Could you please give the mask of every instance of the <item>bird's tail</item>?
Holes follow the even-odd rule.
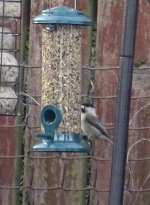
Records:
[[[107,138],[106,137],[107,141],[113,145],[113,141],[112,138],[108,137]]]

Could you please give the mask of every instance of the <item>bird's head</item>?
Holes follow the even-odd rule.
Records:
[[[95,109],[91,103],[83,103],[81,107],[81,112],[84,113],[89,113],[95,115],[96,115]]]

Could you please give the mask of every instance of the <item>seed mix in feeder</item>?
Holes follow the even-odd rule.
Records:
[[[80,114],[81,92],[81,51],[80,53],[81,43],[80,28],[76,26],[72,26],[66,25],[67,26],[57,25],[48,31],[43,29],[42,36],[42,106],[45,106],[47,104],[52,103],[59,107],[63,115],[63,119],[59,127],[59,131],[80,132]]]

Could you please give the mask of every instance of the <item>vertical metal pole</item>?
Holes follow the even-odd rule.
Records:
[[[125,0],[124,9],[123,32],[122,41],[122,45],[120,59],[120,76],[119,91],[118,98],[116,122],[115,131],[114,149],[113,154],[112,171],[110,189],[109,205],[123,205],[123,198],[124,184],[125,176],[126,158],[127,154],[128,132],[129,121],[130,105],[131,98],[132,80],[133,69],[134,57],[134,53],[135,41],[137,21],[138,5],[139,0]]]

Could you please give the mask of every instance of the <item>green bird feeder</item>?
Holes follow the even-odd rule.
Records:
[[[62,172],[64,172],[64,181],[62,187],[65,187],[71,190],[76,190],[80,187],[87,187],[88,163],[88,152],[90,152],[90,147],[82,140],[81,131],[81,50],[81,26],[90,26],[91,22],[84,14],[84,13],[78,10],[64,6],[59,6],[42,11],[41,15],[38,16],[33,19],[33,24],[42,24],[42,46],[41,95],[41,103],[42,107],[41,116],[42,132],[35,135],[41,141],[31,147],[37,156],[39,151],[42,157],[35,161],[35,170],[37,163],[45,174],[40,174],[40,180],[36,181],[38,187],[43,180],[45,185],[49,187],[57,186],[57,180],[60,184],[62,177]],[[60,193],[61,190],[55,190],[44,192],[34,191],[38,197],[38,201],[41,197],[42,204],[62,204],[64,199],[68,204],[75,205],[80,205],[85,204],[87,191],[71,191],[67,192],[64,198]],[[49,159],[49,155],[53,156],[53,154],[62,157],[61,159],[53,158]],[[48,157],[46,160],[44,156]]]
[[[89,26],[93,23],[85,16],[83,12],[75,9],[64,6],[59,6],[42,11],[42,15],[36,16],[33,20],[34,24],[43,24],[42,37],[42,72],[41,95],[41,102],[43,109],[41,113],[41,121],[44,128],[44,133],[36,135],[42,139],[41,143],[37,144],[32,147],[32,151],[47,151],[70,152],[89,152],[90,150],[89,146],[82,142],[81,131],[81,60],[81,26]]]

